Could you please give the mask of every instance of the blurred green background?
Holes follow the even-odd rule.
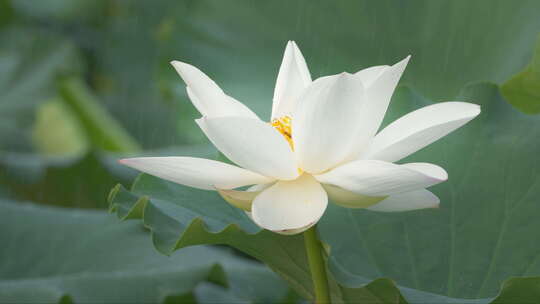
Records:
[[[346,1],[334,3],[327,1],[176,1],[22,0],[14,1],[2,0],[0,66],[0,119],[0,145],[3,161],[1,178],[5,195],[13,198],[84,207],[105,207],[99,199],[118,180],[127,182],[134,172],[123,172],[94,152],[134,152],[208,143],[192,120],[199,115],[186,97],[184,84],[170,65],[170,60],[181,60],[199,67],[220,84],[225,91],[248,105],[263,117],[269,117],[273,88],[286,40],[296,40],[303,52],[314,77],[345,71],[352,72],[371,65],[395,63],[409,54],[413,56],[401,83],[410,85],[423,95],[435,101],[452,100],[464,85],[477,81],[503,82],[522,69],[531,58],[540,23],[537,1]],[[63,160],[44,158],[44,156],[84,156],[78,159],[79,173],[75,164],[62,165]],[[90,95],[93,103],[109,114],[80,108],[86,95]],[[84,86],[61,92],[67,78],[74,78]]]
[[[279,1],[77,0],[0,0],[0,197],[2,201],[0,241],[9,249],[0,252],[0,300],[26,302],[37,298],[59,301],[68,294],[73,299],[95,301],[91,294],[54,281],[89,272],[111,277],[105,267],[99,266],[99,249],[106,245],[112,257],[122,255],[113,248],[125,246],[109,243],[114,234],[96,233],[104,226],[124,230],[138,240],[123,239],[141,252],[117,271],[134,271],[133,263],[161,263],[157,270],[172,262],[154,252],[147,237],[139,242],[143,229],[136,225],[116,225],[114,218],[99,211],[85,211],[80,209],[106,209],[109,190],[118,182],[129,187],[137,172],[117,165],[116,159],[128,155],[185,155],[214,158],[216,153],[193,121],[199,115],[186,97],[184,84],[168,62],[181,59],[202,69],[229,94],[245,103],[263,118],[269,117],[274,83],[286,42],[294,39],[302,50],[314,78],[343,71],[353,72],[372,65],[392,64],[412,53],[412,59],[400,83],[426,99],[436,102],[455,99],[467,84],[483,82],[496,86],[515,109],[533,116],[540,111],[540,57],[533,57],[540,26],[540,2],[535,0],[419,1],[392,0],[374,1]],[[249,302],[264,302],[294,299],[281,280],[261,266],[223,248],[197,247],[209,256],[208,263],[182,262],[176,264],[201,264],[188,269],[177,269],[174,284],[153,299],[105,297],[99,301],[161,301],[196,300],[229,297]],[[234,277],[238,267],[263,278],[284,292],[268,295],[255,289],[249,294],[235,287]],[[96,250],[96,254],[78,256],[76,250],[65,263],[53,264],[62,256],[47,248],[53,244],[75,244],[88,235],[95,236],[84,252]],[[227,261],[224,268],[229,267],[230,288],[225,289],[217,278],[211,260]],[[139,276],[126,287],[126,296],[137,286],[149,283]],[[181,274],[192,277],[195,267],[201,280],[185,283]],[[32,204],[54,205],[73,209],[63,210],[37,207]],[[107,289],[96,284],[103,279],[93,278],[88,288]],[[17,285],[22,277],[33,287]],[[28,298],[20,298],[27,290],[34,290]],[[75,231],[73,236],[65,235],[65,230]],[[157,272],[148,281],[163,274]]]

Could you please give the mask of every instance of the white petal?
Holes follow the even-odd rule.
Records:
[[[272,119],[292,114],[296,106],[298,100],[303,91],[311,82],[311,76],[304,58],[294,41],[289,41],[287,45],[279,71],[274,92],[272,114]]]
[[[274,232],[279,234],[286,235],[292,235],[301,233],[310,228],[317,223],[315,222],[314,222],[306,226],[297,229],[293,229],[274,231]],[[245,211],[245,213],[254,223],[258,225],[253,219],[252,213],[249,211]],[[264,230],[264,227],[260,227],[263,228]]]
[[[304,227],[303,227],[295,229],[290,229],[286,230],[274,231],[276,233],[284,235],[293,235],[301,233],[307,230],[316,224],[316,222],[314,222]]]
[[[383,196],[406,192],[428,187],[446,180],[448,175],[445,170],[438,166],[426,163],[414,163],[399,165],[377,160],[357,160],[338,167],[326,173],[314,177],[322,183],[334,185],[353,192],[369,196]]]
[[[215,190],[215,188],[226,189],[230,189],[249,185],[272,182],[272,179],[238,167],[217,161],[198,158],[186,157],[143,157],[139,158],[133,158],[123,159],[118,162],[143,172],[177,183],[196,188],[208,190]]]
[[[178,61],[170,62],[183,79],[187,86],[187,92],[192,102],[202,116],[210,117],[239,116],[254,118],[259,118],[250,109],[240,102],[225,94],[217,84],[201,71],[194,66]]]
[[[310,175],[305,174],[293,181],[279,181],[258,195],[253,202],[252,209],[253,220],[260,226],[266,229],[277,232],[286,232],[292,229],[299,229],[307,227],[317,222],[323,214],[326,208],[328,199],[325,191],[319,183]]]
[[[446,171],[442,168],[439,166],[429,163],[405,163],[397,166],[405,167],[419,172],[427,176],[430,176],[440,181],[444,181],[448,179],[448,175]]]
[[[405,68],[409,60],[410,56],[392,66],[386,68],[366,90],[365,94],[366,101],[362,108],[361,114],[356,117],[360,125],[360,130],[355,139],[354,146],[352,150],[355,155],[352,157],[357,158],[361,152],[366,150],[369,143],[378,130],[386,112],[394,91]]]
[[[358,132],[358,120],[364,100],[364,92],[361,80],[348,73],[344,73],[337,75],[317,79],[305,92],[293,116],[292,125],[292,135],[299,163],[302,169],[310,173],[319,173],[335,166],[346,159],[351,153],[351,149]]]
[[[258,184],[251,186],[246,190],[248,191],[257,192],[261,192],[263,190],[268,188],[274,184],[270,183],[268,184]]]
[[[334,203],[343,207],[350,208],[365,208],[373,205],[378,203],[386,198],[385,196],[379,197],[368,196],[356,193],[349,191],[337,186],[328,184],[323,184],[323,187],[326,191],[330,200]]]
[[[412,112],[400,118],[389,125],[376,135],[366,153],[362,158],[383,160],[392,162],[397,161],[419,150],[444,136],[468,122],[480,113],[480,108],[478,105],[464,102],[445,102],[427,106]]]
[[[390,196],[379,203],[374,205],[367,208],[368,210],[384,212],[392,212],[407,211],[419,209],[430,208],[438,208],[439,204],[439,198],[428,190],[423,189],[414,191],[402,193]]]
[[[285,138],[275,129],[269,124],[256,119],[237,117],[223,117],[219,118],[203,118],[196,120],[203,131],[213,144],[226,156],[232,161],[240,166],[263,175],[279,179],[289,180],[295,178],[299,175],[294,154]]]
[[[360,78],[362,81],[365,88],[369,88],[388,67],[390,66],[386,65],[383,65],[379,66],[373,66],[359,71],[354,74],[355,76]]]

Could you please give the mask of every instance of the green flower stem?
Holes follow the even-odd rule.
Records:
[[[81,79],[76,77],[62,79],[59,84],[59,90],[61,98],[78,119],[83,127],[90,142],[94,147],[113,152],[136,152],[141,149],[139,145],[107,111],[101,104],[97,98]]]
[[[319,304],[326,303],[331,303],[325,262],[322,253],[323,248],[321,243],[317,237],[316,229],[316,225],[315,225],[304,232],[304,238],[306,250],[315,291],[315,303]]]

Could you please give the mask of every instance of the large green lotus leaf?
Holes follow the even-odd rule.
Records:
[[[130,192],[118,185],[111,193],[109,199],[111,203],[111,210],[116,212],[119,218],[123,219],[136,218],[143,218],[144,224],[151,229],[153,242],[156,248],[164,254],[170,254],[175,250],[188,246],[202,244],[226,244],[234,247],[264,262],[272,269],[283,276],[302,296],[310,298],[312,294],[312,287],[302,237],[298,236],[286,237],[262,230],[249,220],[242,211],[229,205],[215,192],[198,190],[172,183],[144,174],[136,180]]]
[[[111,193],[111,207],[121,219],[138,218],[142,217],[146,226],[151,229],[154,243],[157,249],[166,254],[170,254],[174,250],[201,244],[226,244],[236,248],[262,261],[288,281],[291,286],[301,295],[308,299],[313,298],[313,291],[304,249],[302,236],[284,236],[257,229],[238,209],[233,209],[212,192],[194,190],[146,175],[141,175],[130,192],[118,185]],[[482,304],[491,303],[491,299],[467,300],[460,298],[453,298],[406,287],[396,288],[392,280],[380,279],[372,282],[359,276],[340,269],[335,269],[333,264],[331,269],[338,274],[343,286],[332,280],[332,297],[336,302],[356,303],[361,300],[371,303],[427,303]],[[506,288],[501,291],[501,296],[518,301],[525,299],[533,299],[539,290],[531,288],[540,282],[539,278],[531,278],[523,283],[516,278],[511,289]],[[350,260],[356,261],[365,257],[353,253],[349,254]]]
[[[287,294],[286,285],[275,275],[259,264],[234,255],[225,249],[200,246],[188,248],[169,257],[160,254],[148,245],[148,235],[139,222],[118,224],[116,219],[102,211],[67,210],[9,201],[0,201],[0,222],[2,249],[0,253],[0,303],[171,303],[181,303],[210,298],[204,290],[192,290],[202,281],[217,283],[205,289],[212,290],[218,288],[227,290],[232,297],[248,302],[268,303],[281,301]],[[246,280],[252,282],[249,288],[244,288]]]
[[[501,87],[501,92],[506,99],[513,105],[525,113],[534,114],[540,113],[540,38],[537,43],[535,52],[529,64],[520,72],[504,83]]]
[[[121,186],[117,186],[110,194],[111,208],[121,219],[143,218],[144,223],[152,232],[152,237],[155,247],[164,254],[170,254],[175,250],[190,246],[202,244],[225,244],[238,249],[263,262],[289,282],[298,294],[308,299],[313,299],[313,289],[302,235],[285,236],[262,230],[253,224],[242,211],[227,204],[215,192],[196,190],[143,174],[135,182],[132,190],[128,191]],[[401,302],[385,301],[391,299],[401,300],[399,292],[391,280],[384,279],[352,288],[343,288],[334,283],[331,296],[337,301],[353,302],[359,299],[370,299],[375,303],[405,303]]]
[[[377,279],[369,283],[365,284],[360,288],[349,288],[341,286],[339,288],[340,296],[344,303],[359,303],[382,304],[406,304],[408,303],[403,296],[392,280],[388,279]]]
[[[399,288],[400,293],[396,292],[395,286],[389,279],[378,279],[367,285],[364,289],[341,287],[343,296],[346,302],[357,303],[398,303],[402,304],[406,303],[417,304],[484,304],[488,303],[493,304],[530,304],[537,303],[540,296],[540,277],[522,277],[520,278],[510,278],[504,282],[499,293],[495,298],[473,299],[453,298],[404,287]],[[368,280],[355,275],[348,278],[348,283],[352,283],[358,286],[365,284]]]
[[[457,99],[481,104],[483,113],[472,122],[444,139],[417,153],[402,162],[424,161],[442,165],[449,173],[449,181],[432,188],[441,199],[441,208],[401,213],[379,213],[331,206],[320,223],[319,230],[323,239],[331,248],[331,269],[339,281],[348,286],[354,286],[354,277],[374,278],[382,276],[393,278],[400,285],[451,297],[466,298],[483,298],[495,296],[502,282],[510,276],[528,276],[540,274],[540,266],[537,262],[540,251],[540,244],[531,240],[540,227],[535,215],[540,211],[538,200],[540,192],[539,174],[540,134],[540,118],[523,114],[514,109],[501,98],[497,86],[489,84],[480,84],[467,87]],[[426,100],[406,88],[399,90],[391,108],[390,119],[426,104]]]
[[[533,304],[537,303],[540,298],[540,281],[537,277],[535,278],[529,277],[531,278],[513,278],[509,280],[504,283],[501,292],[501,294],[491,303],[496,304],[505,304],[512,303],[529,304]]]

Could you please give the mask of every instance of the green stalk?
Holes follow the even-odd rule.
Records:
[[[323,248],[321,243],[317,237],[316,229],[316,225],[315,225],[304,232],[305,245],[311,273],[314,285],[315,295],[315,303],[320,304],[325,303],[331,303],[325,262],[322,253]]]
[[[87,85],[80,78],[72,77],[60,81],[59,86],[59,92],[63,101],[79,120],[85,131],[92,146],[98,148],[108,151],[115,152],[135,152],[140,150],[139,145],[106,110]]]

